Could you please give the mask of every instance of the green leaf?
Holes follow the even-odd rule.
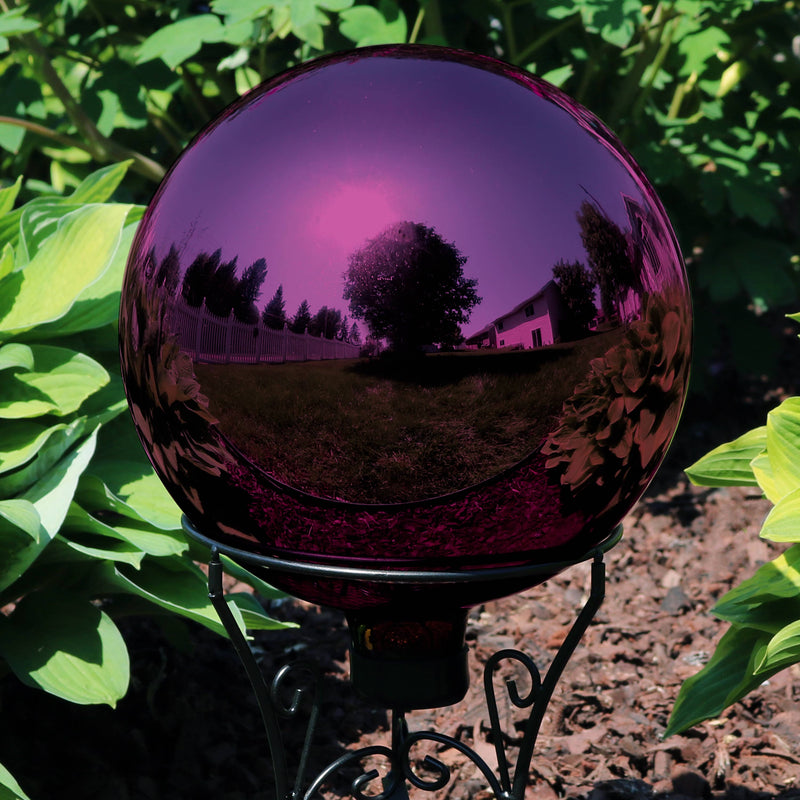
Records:
[[[739,700],[762,683],[770,673],[755,674],[755,667],[762,662],[771,636],[767,633],[747,627],[732,625],[720,641],[711,659],[700,672],[686,680],[682,685],[672,711],[664,736],[667,737],[685,730],[704,720],[716,717],[726,708]]]
[[[396,43],[405,41],[407,37],[407,24],[405,16],[395,3],[389,2],[382,2],[380,11],[372,6],[355,6],[340,12],[340,33],[355,43],[359,47],[371,45]]]
[[[32,329],[38,325],[58,319],[66,314],[85,288],[102,276],[119,247],[123,224],[131,208],[126,205],[90,204],[68,214],[59,223],[57,232],[46,240],[30,262],[21,270],[6,278],[2,286],[14,282],[13,290],[0,296],[0,334],[16,334]]]
[[[19,176],[13,184],[0,190],[0,216],[7,214],[12,210],[22,184],[22,176]]]
[[[133,161],[128,160],[98,169],[85,178],[76,188],[69,198],[69,202],[75,204],[86,204],[103,203],[110,199],[112,195],[125,176]]]
[[[770,461],[768,453],[765,451],[754,458],[751,463],[751,467],[755,476],[759,486],[767,498],[779,497],[779,493],[774,476],[773,467]]]
[[[800,542],[800,488],[799,488],[782,497],[779,501],[771,510],[764,521],[760,534],[762,538],[777,542]]]
[[[755,669],[756,674],[768,673],[772,674],[777,671],[796,663],[800,662],[800,620],[794,620],[776,633],[768,643],[765,651]]]
[[[762,621],[755,618],[752,612],[760,606],[771,605],[789,600],[796,605],[800,600],[800,546],[793,546],[771,561],[763,565],[750,577],[721,597],[712,610],[717,617],[733,623],[762,627]],[[773,618],[764,621],[767,626],[764,630],[774,632],[785,623],[780,613],[770,613]]]
[[[139,567],[145,554],[141,549],[132,544],[122,536],[111,526],[97,520],[77,504],[73,502],[61,527],[58,541],[84,555],[94,558],[107,559],[129,564],[135,568]]]
[[[108,372],[99,364],[88,356],[66,348],[44,345],[32,345],[31,350],[34,357],[34,368],[29,371],[18,372],[5,379],[0,389],[0,418],[12,419],[38,416],[51,413],[62,416],[76,411],[87,398],[107,385],[111,379]]]
[[[79,332],[96,329],[116,322],[118,317],[122,280],[127,259],[138,225],[145,207],[137,206],[132,208],[126,220],[116,247],[100,277],[82,290],[66,314],[53,322],[40,325],[24,334],[27,341],[68,335]]]
[[[316,5],[319,7],[332,12],[340,12],[353,6],[354,0],[316,0]]]
[[[220,634],[225,635],[223,626],[208,598],[208,583],[205,574],[194,564],[187,560],[171,560],[168,568],[158,561],[148,558],[143,563],[140,571],[133,575],[117,566],[107,569],[106,576],[110,584],[120,590],[135,594],[171,612],[195,621]],[[260,625],[275,628],[287,627],[282,623],[271,620],[262,611]],[[247,609],[252,616],[255,610],[251,607]]]
[[[766,426],[762,426],[746,433],[735,440],[717,447],[686,469],[686,473],[694,485],[705,486],[754,486],[758,484],[751,466],[751,461],[765,449],[767,432]]]
[[[0,800],[31,800],[23,790],[7,769],[0,762]]]
[[[274,587],[252,573],[248,570],[242,567],[227,556],[221,553],[220,557],[226,574],[251,586],[262,598],[269,599],[275,599],[285,597],[286,593]]]
[[[49,472],[25,493],[22,497],[33,503],[40,517],[44,535],[39,543],[43,548],[56,534],[66,516],[76,490],[80,478],[95,451],[97,430],[64,456]]]
[[[223,40],[225,31],[218,17],[213,14],[201,14],[183,19],[159,29],[143,42],[138,53],[137,63],[142,63],[160,57],[170,68],[174,69],[197,53],[205,42],[218,42]]]
[[[271,8],[274,4],[269,0],[212,0],[211,6],[214,12],[225,16],[226,27],[244,21],[254,20],[264,16]]]
[[[642,0],[618,0],[612,4],[602,0],[595,2],[584,0],[581,10],[588,30],[597,30],[604,40],[620,48],[627,47],[631,41],[636,30],[637,25],[642,16]]]
[[[42,478],[77,441],[87,433],[88,427],[85,418],[79,418],[68,424],[61,424],[48,427],[25,420],[17,420],[13,425],[5,424],[6,431],[0,434],[0,442],[12,449],[17,442],[20,449],[7,453],[0,453],[4,469],[6,464],[15,464],[15,467],[8,467],[8,473],[0,475],[0,496],[14,496],[22,493]]]
[[[553,69],[545,73],[541,76],[544,80],[558,87],[562,87],[566,82],[574,73],[574,69],[571,63],[563,66]]]
[[[42,590],[25,596],[0,628],[0,649],[10,667],[20,680],[71,702],[82,704],[107,704],[113,707],[127,691],[130,671],[128,653],[120,633],[109,617],[86,598],[61,591]]]
[[[38,29],[42,25],[38,20],[24,16],[27,6],[17,8],[13,8],[0,14],[0,36],[5,37],[24,34]]]
[[[687,77],[695,72],[702,73],[705,63],[718,55],[723,46],[728,44],[730,40],[729,34],[720,27],[710,26],[704,26],[699,28],[693,33],[681,37],[677,44],[678,52],[684,56],[684,62],[679,74]]]
[[[775,505],[784,497],[800,487],[800,397],[790,397],[769,413],[767,419],[767,451],[772,469],[773,484],[771,494],[763,487],[769,498]]]
[[[34,356],[33,352],[29,346],[17,343],[10,343],[0,348],[0,370],[19,368],[30,371],[34,369]]]
[[[13,246],[10,243],[6,242],[3,246],[0,252],[0,284],[4,278],[14,272],[16,264],[15,263],[15,254]]]
[[[0,591],[17,581],[40,551],[40,531],[41,525],[39,515],[31,502],[21,499],[8,499],[0,501]]]

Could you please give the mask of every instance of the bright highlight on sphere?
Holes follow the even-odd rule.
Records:
[[[576,558],[610,534],[653,478],[675,431],[687,387],[691,330],[688,282],[671,226],[650,184],[616,138],[591,113],[545,82],[497,61],[439,47],[387,46],[334,55],[283,73],[237,101],[200,134],[168,173],[141,223],[126,269],[120,320],[121,367],[134,422],[157,473],[197,530],[220,545],[293,561],[415,570],[479,569]],[[376,585],[327,585],[287,577],[283,583],[298,595],[345,608],[384,602],[392,592]],[[484,594],[502,595],[516,587],[483,587]]]

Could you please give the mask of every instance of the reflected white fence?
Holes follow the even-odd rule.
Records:
[[[277,363],[355,358],[359,356],[360,346],[344,341],[328,339],[290,331],[287,327],[277,330],[267,327],[260,319],[252,324],[242,322],[236,319],[232,313],[227,319],[211,314],[204,306],[192,307],[179,298],[172,308],[172,325],[179,337],[181,349],[190,352],[195,363]]]

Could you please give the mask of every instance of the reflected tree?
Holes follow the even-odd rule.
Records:
[[[559,288],[563,300],[568,310],[568,318],[566,322],[566,330],[562,330],[562,335],[566,334],[566,338],[578,338],[584,335],[597,312],[595,304],[594,293],[597,283],[595,276],[585,265],[578,261],[567,262],[560,260],[553,266],[553,277]]]
[[[221,249],[217,249],[212,255],[204,252],[198,254],[185,273],[182,285],[182,295],[189,306],[200,307],[207,296],[211,279],[220,265],[222,253]]]
[[[277,330],[283,329],[286,322],[285,306],[285,302],[283,298],[283,288],[281,283],[277,288],[273,296],[265,307],[262,313],[262,320],[267,327]]]
[[[617,305],[623,298],[624,292],[638,284],[637,275],[629,255],[627,238],[619,226],[594,204],[584,200],[577,216],[582,242],[587,254],[589,264],[599,287],[601,304],[604,315],[608,318],[614,315]]]
[[[304,333],[311,323],[312,319],[308,302],[304,299],[300,304],[289,326],[291,331],[295,333]]]
[[[387,340],[394,352],[413,352],[428,344],[455,345],[461,337],[460,325],[469,321],[471,311],[481,300],[476,291],[477,280],[464,277],[463,267],[467,260],[452,243],[447,242],[432,228],[419,223],[405,221],[392,225],[351,255],[344,277],[344,298],[350,301],[351,315],[366,322],[373,337]]]
[[[360,331],[356,322],[353,322],[350,328],[348,333],[347,338],[352,344],[361,345],[361,336]]]
[[[172,244],[167,254],[159,264],[155,276],[155,286],[162,287],[170,297],[176,290],[180,280],[179,276],[180,268],[180,258],[178,249],[176,245]]]
[[[323,305],[316,313],[308,326],[308,333],[314,336],[322,336],[327,339],[334,339],[341,328],[342,320],[342,312],[336,309]]]
[[[234,304],[233,309],[234,315],[239,321],[254,324],[258,318],[256,303],[261,292],[261,287],[268,271],[266,261],[263,257],[258,259],[248,266],[239,280],[236,287]]]
[[[232,260],[221,264],[210,278],[205,300],[207,309],[213,314],[220,317],[228,317],[236,303],[237,295],[238,281],[236,277],[237,258],[235,255]]]

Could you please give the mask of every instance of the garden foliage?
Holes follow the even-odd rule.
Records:
[[[147,465],[127,419],[118,374],[114,325],[121,272],[137,219],[165,170],[207,120],[267,77],[317,55],[358,46],[399,42],[443,44],[500,57],[556,83],[602,118],[622,139],[659,190],[687,257],[696,305],[695,383],[703,385],[714,350],[727,343],[740,370],[767,371],[775,350],[758,321],[759,311],[798,301],[800,118],[795,90],[800,83],[800,5],[793,0],[469,0],[463,3],[416,0],[32,0],[25,5],[0,0],[0,554],[0,605],[14,611],[0,618],[0,654],[22,679],[79,702],[114,702],[126,689],[127,657],[112,618],[117,614],[161,607],[215,626],[173,507]],[[795,544],[772,568],[774,594],[763,595],[764,576],[717,609],[733,621],[730,635],[703,675],[723,674],[716,666],[724,656],[750,659],[734,681],[715,685],[723,705],[787,660],[797,645],[788,616]],[[777,504],[766,533],[786,536],[798,485],[785,433],[798,409],[794,400],[774,412],[767,426],[700,462],[713,476],[693,470],[694,480],[757,481]],[[741,613],[765,603],[783,623],[743,624]],[[679,701],[671,729],[688,725],[689,695],[691,684]],[[23,796],[0,766],[0,798]],[[271,624],[253,607],[239,600],[250,627]],[[713,714],[710,690],[703,708]]]
[[[193,551],[181,530],[179,511],[153,472],[135,435],[119,378],[116,325],[123,268],[142,207],[107,201],[126,172],[126,163],[91,173],[70,195],[37,198],[13,210],[21,181],[0,191],[0,603],[0,666],[24,682],[77,704],[116,703],[126,692],[129,679],[128,652],[114,619],[131,614],[174,614],[225,633],[208,598],[207,578],[191,558],[208,555]],[[228,599],[240,623],[252,629],[279,628],[249,592]],[[268,597],[274,590],[229,562],[228,567]],[[0,796],[14,788],[0,769]]]
[[[780,670],[800,662],[800,397],[790,397],[769,413],[766,424],[714,449],[686,471],[696,485],[716,487],[750,486],[759,488],[773,505],[762,526],[760,536],[774,542],[786,543],[790,546],[778,557],[760,567],[754,575],[721,597],[712,610],[714,615],[731,624],[712,657],[702,670],[683,684],[672,713],[666,735],[678,732],[719,714]]]

